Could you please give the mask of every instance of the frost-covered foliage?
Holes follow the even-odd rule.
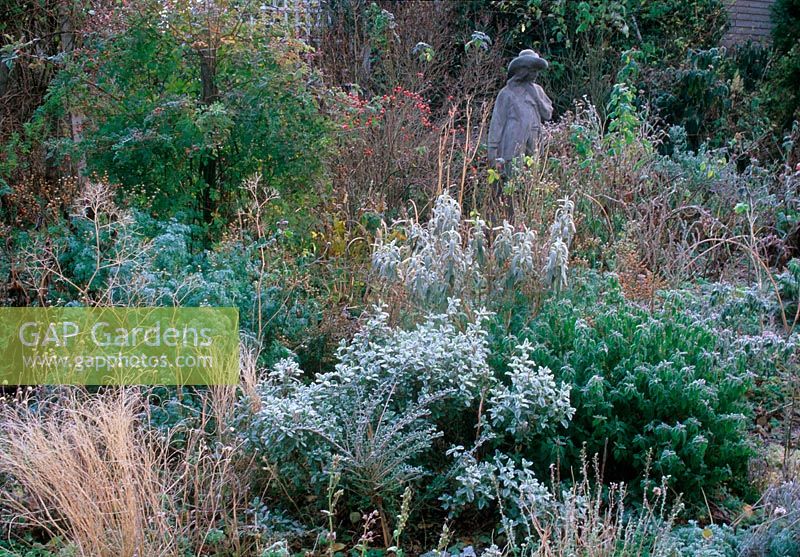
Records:
[[[697,321],[713,327],[732,342],[737,338],[745,338],[759,336],[767,332],[779,332],[783,337],[785,332],[780,315],[780,303],[789,304],[793,301],[790,286],[792,261],[785,272],[774,277],[781,293],[781,300],[779,301],[774,287],[768,281],[764,284],[734,284],[727,282],[720,282],[701,284],[689,288],[664,292],[662,296],[672,304],[687,310]],[[792,312],[786,312],[790,325],[794,316]],[[781,285],[789,287],[784,290]]]
[[[664,481],[638,501],[639,511],[631,514],[627,506],[634,506],[627,496],[627,485],[613,483],[605,487],[588,478],[586,461],[581,472],[583,477],[568,488],[553,488],[553,504],[543,512],[535,507],[525,507],[523,518],[525,537],[517,543],[520,547],[516,554],[534,557],[589,555],[600,557],[639,557],[646,554],[655,557],[675,557],[670,546],[669,534],[675,519],[682,508],[681,502],[670,500]],[[595,474],[599,471],[599,463],[596,458],[594,462]]]
[[[556,496],[550,493],[538,498],[537,517],[523,517],[522,523],[527,519],[536,535],[519,541],[517,551],[508,551],[502,554],[529,555],[583,555],[582,549],[588,546],[592,550],[586,554],[601,556],[706,557],[786,557],[800,554],[799,504],[800,488],[796,482],[788,482],[768,489],[756,511],[759,515],[755,524],[737,528],[727,524],[699,524],[694,519],[681,526],[674,526],[675,513],[681,506],[667,504],[664,486],[654,488],[652,496],[644,500],[637,513],[629,515],[622,504],[626,489],[612,486],[601,504],[597,504],[602,494],[584,479],[569,490],[563,490]]]
[[[253,335],[260,343],[262,359],[270,363],[290,353],[283,345],[311,341],[309,332],[318,321],[319,309],[316,301],[305,289],[295,287],[304,271],[300,266],[285,264],[276,236],[261,243],[252,242],[245,238],[233,238],[220,244],[213,250],[197,250],[195,245],[196,229],[174,219],[164,222],[154,222],[143,216],[139,216],[143,228],[150,231],[149,249],[142,263],[131,267],[120,274],[122,280],[111,289],[110,296],[120,305],[211,307],[238,307],[242,329]],[[277,341],[278,337],[283,337],[283,344]]]
[[[538,242],[536,232],[523,225],[516,227],[506,221],[493,230],[478,216],[462,221],[461,206],[445,192],[437,198],[430,221],[423,224],[413,219],[396,222],[378,238],[373,255],[373,266],[379,276],[390,283],[402,283],[409,295],[416,301],[424,304],[441,305],[449,297],[458,297],[469,302],[484,303],[488,294],[497,291],[507,291],[527,282],[539,280],[546,286],[560,288],[566,285],[569,253],[569,248],[575,229],[572,217],[575,205],[568,199],[563,200],[550,231],[549,240],[543,245]]]
[[[532,464],[524,459],[519,463],[498,451],[493,458],[478,463],[469,453],[453,452],[463,463],[456,476],[461,486],[453,493],[442,498],[453,515],[469,500],[479,508],[485,508],[496,502],[501,514],[500,529],[504,534],[504,547],[495,547],[489,555],[540,557],[587,555],[602,557],[639,557],[643,555],[674,557],[685,554],[671,552],[679,544],[669,535],[675,519],[683,507],[679,501],[668,501],[669,492],[664,481],[639,500],[640,512],[633,514],[629,513],[626,484],[603,485],[595,479],[601,472],[597,456],[592,463],[594,479],[590,479],[590,462],[584,457],[578,476],[569,485],[551,480],[546,486],[536,478]]]
[[[409,331],[391,327],[388,322],[389,316],[384,307],[379,307],[370,315],[363,329],[357,333],[349,344],[342,344],[337,353],[339,363],[331,376],[343,382],[355,380],[365,383],[376,384],[388,376],[397,384],[398,391],[425,395],[444,390],[452,391],[460,406],[468,407],[478,399],[483,389],[494,382],[493,372],[487,364],[488,352],[487,333],[485,329],[486,313],[479,311],[473,320],[467,320],[460,314],[461,306],[457,300],[450,300],[447,310],[441,314],[431,314],[421,323]]]
[[[478,509],[485,509],[499,500],[502,511],[508,522],[503,528],[509,528],[509,524],[516,526],[524,523],[523,513],[525,508],[534,508],[541,513],[553,504],[553,499],[549,491],[536,477],[529,462],[523,459],[518,463],[509,456],[498,451],[489,459],[478,461],[471,452],[463,452],[462,448],[456,447],[449,452],[459,461],[455,479],[457,487],[453,492],[441,496],[443,507],[455,515],[468,505],[472,505]],[[509,516],[514,517],[508,521]]]
[[[317,375],[307,384],[301,380],[302,372],[293,361],[280,361],[260,386],[259,409],[243,430],[251,444],[278,475],[299,495],[324,484],[333,456],[341,461],[342,483],[363,499],[396,501],[407,482],[426,478],[425,498],[440,499],[452,513],[466,506],[485,506],[495,499],[492,477],[509,484],[501,495],[513,500],[522,485],[534,485],[533,473],[526,461],[501,455],[483,462],[475,451],[465,451],[463,447],[474,445],[477,427],[483,451],[500,451],[521,442],[534,444],[554,435],[568,423],[573,411],[569,402],[569,388],[556,382],[549,370],[536,366],[529,358],[530,345],[520,344],[510,362],[508,376],[499,375],[487,364],[490,357],[485,313],[479,312],[472,320],[463,315],[460,302],[451,299],[445,313],[430,315],[409,331],[390,326],[388,313],[380,306],[367,317],[362,330],[337,350],[338,362],[333,371]],[[451,488],[457,493],[449,498],[443,495]],[[472,475],[480,485],[470,486]],[[445,454],[449,449],[457,464]]]
[[[420,455],[430,449],[433,440],[442,435],[428,418],[433,404],[449,393],[444,391],[401,402],[397,390],[397,384],[387,377],[374,384],[355,380],[343,380],[330,375],[308,386],[275,382],[274,378],[262,388],[262,409],[256,420],[257,444],[264,447],[267,457],[274,457],[278,451],[296,450],[303,454],[299,464],[324,466],[336,454],[348,484],[367,500],[379,496],[390,498],[398,494],[405,482],[425,475],[426,470],[418,464]],[[291,368],[284,360],[278,367]],[[288,463],[277,461],[279,467]]]
[[[576,466],[582,450],[606,455],[606,468],[615,474],[608,480],[627,481],[632,488],[649,466],[656,477],[671,476],[671,485],[683,492],[688,503],[704,509],[702,490],[713,493],[723,488],[742,494],[746,489],[747,463],[752,451],[746,436],[749,408],[746,396],[752,385],[746,346],[730,345],[711,327],[672,303],[651,312],[623,298],[615,281],[608,281],[601,287],[595,282],[573,286],[568,296],[545,305],[521,337],[529,339],[534,347],[532,358],[555,371],[556,378],[572,385],[570,397],[576,411],[559,453],[562,466]]]
[[[276,337],[308,339],[308,328],[317,322],[319,312],[314,299],[302,288],[293,288],[293,283],[301,283],[303,270],[299,264],[287,263],[284,258],[282,229],[253,242],[246,230],[218,244],[212,249],[202,249],[197,240],[201,230],[174,218],[165,221],[157,220],[144,213],[120,207],[115,201],[114,188],[101,182],[88,184],[73,206],[69,222],[32,235],[29,252],[20,266],[19,275],[25,289],[38,295],[37,303],[57,305],[176,306],[200,307],[204,306],[235,307],[239,309],[242,328],[256,336],[262,345],[261,354],[271,362],[289,352],[276,342]]]
[[[684,310],[697,323],[712,330],[719,339],[717,355],[729,365],[734,362],[748,370],[757,379],[752,397],[758,405],[773,406],[771,399],[777,394],[790,399],[798,385],[798,370],[800,366],[800,332],[795,324],[793,331],[791,326],[795,316],[791,311],[784,313],[780,310],[792,301],[791,295],[778,299],[778,293],[770,282],[762,285],[738,286],[727,283],[713,283],[664,294],[665,301],[671,306]],[[790,281],[792,273],[791,267],[775,278],[779,288],[786,281]],[[788,331],[783,322],[783,315],[787,315]]]
[[[557,289],[566,288],[568,267],[569,249],[576,230],[573,219],[574,203],[568,199],[564,199],[556,212],[555,219],[550,229],[549,250],[545,267],[545,282]]]
[[[733,529],[726,525],[714,525],[700,526],[694,521],[689,521],[689,524],[674,529],[670,536],[667,546],[670,551],[662,553],[666,556],[697,557],[740,557],[741,553],[737,548],[739,540]]]
[[[776,308],[776,313],[782,313],[790,326],[796,326],[800,320],[800,259],[794,258],[788,262],[785,270],[776,277],[780,294],[780,307]]]
[[[494,431],[510,435],[516,443],[525,443],[531,435],[535,436],[544,433],[552,433],[558,425],[566,427],[574,412],[569,403],[569,385],[558,385],[550,369],[536,365],[529,356],[533,348],[527,339],[516,348],[518,353],[513,355],[508,365],[508,377],[510,384],[500,383],[489,392],[489,420]]]
[[[800,555],[800,481],[790,481],[769,488],[762,498],[764,521],[749,530],[745,535],[742,543],[741,554],[746,557],[778,557],[792,555]]]
[[[142,235],[136,212],[121,207],[115,202],[113,188],[104,182],[89,182],[83,188],[71,207],[69,221],[51,229],[33,232],[25,251],[20,276],[27,290],[36,293],[40,303],[67,304],[99,304],[114,305],[117,301],[114,296],[115,290],[125,287],[131,275],[146,267],[152,248],[147,239]]]

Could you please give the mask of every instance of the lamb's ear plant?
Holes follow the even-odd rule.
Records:
[[[452,537],[452,533],[447,522],[444,522],[442,528],[438,542],[436,550],[439,555],[444,555],[446,550],[450,543]]]
[[[566,287],[570,244],[575,232],[573,219],[574,203],[568,199],[562,199],[546,242],[539,242],[536,231],[523,224],[516,225],[505,221],[492,230],[478,214],[463,220],[460,205],[446,191],[437,198],[429,222],[421,223],[415,219],[397,221],[378,234],[372,258],[373,269],[388,286],[401,286],[411,299],[424,308],[440,308],[446,306],[448,298],[456,297],[475,308],[489,305],[499,296],[509,296],[522,286],[535,290],[560,289]]]
[[[324,542],[329,557],[334,557],[337,549],[335,521],[336,508],[338,503],[344,492],[343,490],[338,488],[341,479],[340,464],[340,457],[334,456],[330,466],[328,483],[327,488],[327,508],[322,511],[323,515],[327,518],[327,530],[324,537]]]
[[[561,290],[567,286],[567,278],[569,251],[576,229],[573,219],[574,203],[565,197],[556,211],[555,219],[550,229],[549,250],[544,270],[545,283],[555,290]]]
[[[401,537],[406,527],[410,512],[410,506],[412,495],[412,491],[409,485],[407,486],[402,497],[401,510],[397,517],[397,523],[392,535],[392,539],[393,545],[386,550],[395,553],[396,557],[404,557],[405,553],[400,543]]]
[[[566,428],[576,410],[570,405],[569,385],[557,383],[550,369],[536,365],[530,357],[534,347],[526,340],[519,345],[511,356],[508,366],[507,378],[510,385],[505,382],[498,383],[489,392],[487,398],[488,425],[496,437],[508,436],[516,444],[528,444],[543,434],[554,434],[558,427]]]

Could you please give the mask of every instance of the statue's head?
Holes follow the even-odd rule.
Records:
[[[521,81],[533,81],[537,75],[539,71],[547,69],[549,65],[547,61],[539,56],[534,50],[526,49],[520,52],[518,56],[511,61],[508,67],[508,79],[516,78]]]

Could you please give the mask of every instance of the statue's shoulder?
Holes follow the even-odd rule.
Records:
[[[513,86],[507,84],[499,91],[497,97],[497,101],[508,101],[516,99],[520,96],[520,92],[518,87]]]

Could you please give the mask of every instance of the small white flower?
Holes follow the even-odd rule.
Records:
[[[787,514],[787,512],[786,508],[781,506],[777,506],[772,513],[776,516],[783,516]]]

